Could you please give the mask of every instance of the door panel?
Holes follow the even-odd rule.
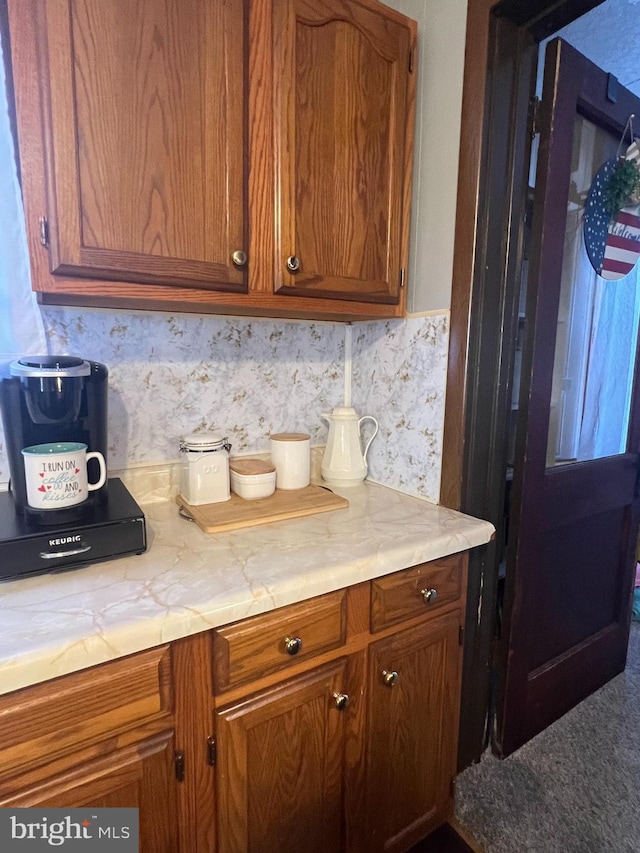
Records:
[[[602,572],[600,567],[616,565],[619,558],[619,544],[624,533],[625,510],[612,510],[550,531],[543,538],[538,567],[540,588],[555,591],[553,596],[539,596],[531,612],[532,622],[540,627],[532,647],[531,666],[535,668],[541,667],[599,632],[615,621],[620,605],[619,577],[616,573]]]
[[[370,686],[370,711],[368,723],[368,778],[372,781],[368,793],[370,839],[368,853],[394,853],[408,849],[449,816],[451,784],[455,774],[455,735],[458,713],[457,695],[460,663],[459,613],[453,612],[375,642],[370,648],[369,680]],[[394,682],[385,681],[385,674],[395,674]]]
[[[140,853],[175,853],[178,849],[177,784],[175,775],[173,732],[166,732],[141,742],[119,750],[47,779],[45,768],[41,773],[41,778],[34,782],[33,774],[29,774],[31,781],[27,787],[21,789],[19,776],[15,781],[17,792],[0,797],[0,807],[33,808],[40,806],[63,808],[95,807],[100,808],[126,807],[139,809]]]
[[[411,31],[379,10],[340,0],[275,0],[273,32],[275,91],[276,190],[278,205],[275,270],[277,291],[284,294],[394,303],[400,301],[400,275],[404,210],[403,193],[410,139],[405,139],[409,101]],[[293,272],[286,262],[291,255],[299,259],[299,267]]]
[[[596,170],[616,151],[630,113],[640,114],[640,100],[620,86],[615,103],[607,98],[608,75],[563,41],[555,40],[547,48],[527,299],[527,327],[532,330],[525,344],[522,375],[530,377],[519,394],[522,418],[514,469],[512,514],[505,589],[506,617],[501,640],[504,665],[497,705],[497,750],[507,755],[623,669],[626,660],[638,519],[637,481],[639,434],[638,382],[634,379],[637,342],[636,282],[605,282],[606,288],[628,287],[628,308],[609,313],[607,336],[600,335],[612,300],[624,303],[624,290],[604,292],[602,282],[583,261],[582,214],[585,198]],[[605,383],[621,381],[617,402],[617,436],[602,441],[611,396]],[[625,346],[610,363],[612,347]]]
[[[334,696],[345,689],[347,661],[340,660],[260,693],[216,713],[216,724],[218,751],[218,817],[220,853],[284,853],[338,851],[343,849],[341,804],[343,787],[345,712],[338,709]]]
[[[543,534],[556,528],[560,518],[566,524],[615,508],[622,508],[628,505],[630,494],[634,491],[637,477],[637,459],[635,454],[625,454],[602,460],[596,460],[556,471],[547,470],[545,474],[545,498],[544,505],[539,507],[540,521],[540,533]]]
[[[246,291],[246,272],[232,264],[232,251],[246,248],[245,123],[245,84],[243,68],[246,35],[244,0],[215,3],[193,0],[186,15],[178,0],[107,0],[49,0],[39,5],[44,88],[50,122],[45,126],[48,158],[48,200],[51,235],[51,272],[72,275],[92,275],[109,279]]]

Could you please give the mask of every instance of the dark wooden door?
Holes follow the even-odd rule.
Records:
[[[369,853],[405,851],[450,816],[456,762],[461,648],[459,644],[460,615],[457,611],[404,630],[372,644],[370,650],[367,788],[369,840]]]
[[[245,0],[190,0],[187,13],[179,0],[48,0],[38,3],[45,99],[51,270],[58,273],[157,284],[178,284],[217,289],[244,290],[246,270],[233,264],[234,251],[247,251],[246,229],[245,46]]]
[[[534,209],[526,323],[533,331],[525,345],[523,375],[531,376],[520,395],[524,424],[516,454],[513,487],[515,513],[511,520],[507,561],[505,620],[502,636],[502,692],[498,699],[497,745],[502,754],[510,753],[624,668],[628,639],[638,523],[638,454],[640,431],[638,383],[635,376],[637,315],[633,308],[637,281],[607,282],[596,274],[585,259],[582,229],[585,198],[596,170],[610,157],[615,156],[629,115],[640,115],[640,101],[566,43],[556,39],[547,49]],[[611,311],[626,289],[630,295],[629,309]],[[612,384],[622,382],[626,390],[613,407]],[[626,355],[612,351],[625,337]]]
[[[340,660],[257,694],[216,714],[219,853],[298,853],[303,850],[309,853],[344,850],[342,805],[345,752],[344,736],[347,707],[341,710],[336,703],[336,696],[345,690],[347,660]]]
[[[277,200],[275,286],[279,293],[391,303],[399,303],[407,221],[411,116],[411,54],[415,33],[394,12],[374,3],[336,0],[275,0],[273,26],[275,106],[274,121]]]

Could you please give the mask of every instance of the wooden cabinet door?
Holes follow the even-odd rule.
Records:
[[[44,806],[64,808],[86,807],[90,808],[127,807],[139,809],[140,853],[175,853],[178,849],[177,793],[172,732],[167,732],[153,737],[52,777],[46,778],[46,768],[42,768],[35,774],[27,775],[31,784],[16,793],[0,797],[0,807],[33,807]]]
[[[253,696],[217,713],[216,726],[217,739],[218,845],[218,853],[247,853],[258,850],[262,853],[337,853],[344,849],[342,819],[345,719],[350,709],[339,710],[334,697],[345,689],[346,659],[342,659]]]
[[[410,55],[413,44],[413,32],[397,20],[398,16],[377,3],[348,0],[274,0],[273,9],[275,175],[276,179],[276,235],[275,288],[278,293],[388,303],[399,303],[407,210],[411,141],[406,130],[410,114]]]
[[[51,272],[76,276],[230,290],[245,290],[245,268],[233,265],[232,253],[246,249],[245,0],[188,0],[150,0],[37,0],[41,51],[48,175],[47,183]]]
[[[459,712],[459,668],[460,658],[459,633],[460,615],[455,612],[401,631],[370,646],[368,749],[368,810],[371,835],[369,851],[405,851],[448,817],[452,799],[452,783],[456,773],[456,754]]]

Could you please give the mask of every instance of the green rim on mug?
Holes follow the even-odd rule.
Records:
[[[87,445],[80,442],[60,442],[58,443],[48,443],[32,446],[22,449],[22,454],[27,455],[49,455],[82,451],[87,449]]]

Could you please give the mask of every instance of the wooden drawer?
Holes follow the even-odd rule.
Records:
[[[152,650],[33,686],[0,697],[0,774],[19,765],[23,767],[33,762],[43,763],[72,750],[132,726],[170,713],[172,709],[170,649],[164,646]]]
[[[371,631],[376,632],[407,619],[434,612],[461,597],[464,574],[464,554],[457,554],[419,565],[377,579],[371,582],[371,604],[370,617]]]
[[[344,645],[346,636],[346,592],[341,590],[304,602],[284,607],[270,613],[246,619],[214,631],[214,691],[218,694],[268,674],[279,671],[319,654]],[[295,651],[298,639],[301,647]]]

